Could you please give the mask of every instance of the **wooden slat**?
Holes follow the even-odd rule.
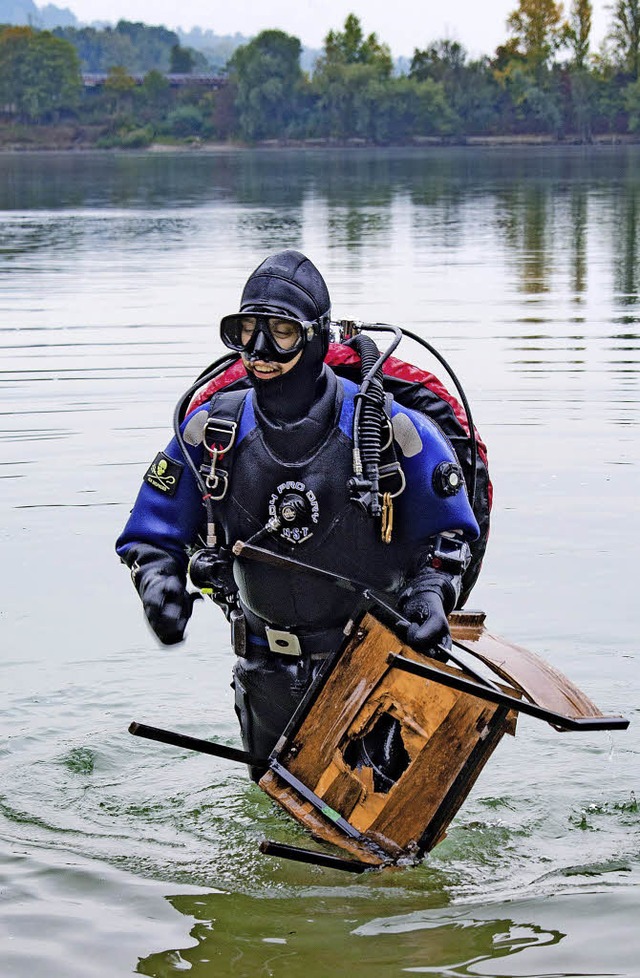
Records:
[[[519,690],[531,701],[544,708],[572,717],[597,717],[603,715],[596,705],[562,673],[531,651],[492,634],[482,625],[466,625],[463,612],[451,615],[451,634],[454,639],[461,642],[472,655],[490,667],[502,678]]]
[[[283,784],[273,772],[268,771],[259,782],[261,788],[278,803],[293,817],[312,833],[314,837],[337,846],[354,857],[374,867],[385,865],[385,859],[371,851],[366,844],[349,838],[325,819],[307,802],[302,800],[292,788]],[[397,857],[398,852],[392,848],[392,857]]]
[[[503,735],[514,729],[517,718],[516,712],[508,712],[503,708],[498,708],[487,726],[487,737],[480,738],[449,789],[438,811],[430,821],[418,844],[422,852],[429,852],[446,837],[446,829],[466,798]]]
[[[457,669],[410,649],[371,615],[366,616],[289,745],[279,754],[279,762],[373,842],[395,859],[422,837],[430,822],[441,810],[461,772],[499,707],[429,680],[419,679],[387,665],[388,652],[397,651],[417,661],[428,662],[444,673],[460,673]],[[403,741],[410,765],[387,793],[373,791],[372,770],[353,771],[342,757],[347,744],[367,734],[381,715],[394,715],[401,723]],[[319,837],[353,853],[353,841],[327,822],[289,786],[270,773],[261,780],[261,787]],[[445,827],[457,808],[448,797],[447,804],[452,814],[437,823]],[[483,765],[469,771],[469,790]],[[498,738],[484,752],[489,757]],[[458,790],[459,804],[466,794]]]

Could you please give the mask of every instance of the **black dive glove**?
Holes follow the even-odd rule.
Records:
[[[192,584],[210,597],[223,611],[227,620],[230,620],[231,611],[238,606],[238,588],[233,575],[233,568],[231,554],[224,548],[207,548],[195,552],[191,557],[188,568],[188,574]]]
[[[406,631],[407,643],[418,652],[432,653],[437,657],[442,655],[437,648],[440,644],[448,644],[450,635],[447,618],[441,594],[436,590],[413,593],[401,606],[402,614],[411,621]]]
[[[440,566],[447,557],[438,547],[442,542],[442,538],[436,538],[435,546],[428,547],[417,554],[408,573],[407,582],[400,595],[399,606],[402,613],[411,623],[407,628],[407,642],[418,651],[432,654],[438,657],[447,658],[442,651],[438,652],[438,646],[450,647],[450,635],[447,616],[456,606],[461,587],[461,573],[465,566],[466,552],[458,563],[450,557],[451,573]],[[439,567],[435,566],[434,549],[438,556]],[[458,570],[459,563],[460,573],[455,573],[453,569]]]
[[[142,601],[145,614],[152,629],[160,641],[166,645],[177,644],[183,640],[186,626],[192,612],[194,598],[200,595],[190,595],[185,586],[186,578],[185,570],[177,559],[163,550],[144,544],[139,544],[130,548],[125,556],[125,561],[131,569],[132,579]]]

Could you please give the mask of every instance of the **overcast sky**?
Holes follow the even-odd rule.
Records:
[[[319,48],[328,29],[341,27],[350,11],[359,17],[366,33],[375,31],[380,39],[390,45],[394,57],[412,55],[415,47],[421,48],[437,38],[449,37],[462,42],[471,55],[490,54],[507,38],[505,23],[508,14],[517,6],[517,0],[425,0],[301,0],[231,0],[225,3],[208,0],[182,0],[177,4],[172,0],[56,0],[59,6],[68,6],[81,21],[103,20],[115,23],[119,19],[140,20],[153,25],[163,24],[169,28],[198,26],[214,30],[218,35],[239,33],[250,36],[266,28],[279,28],[300,38],[304,45]],[[597,48],[608,27],[607,0],[593,0],[592,48]]]

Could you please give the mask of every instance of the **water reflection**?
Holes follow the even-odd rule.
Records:
[[[573,230],[573,240],[571,270],[571,280],[574,302],[580,303],[587,288],[587,230],[588,214],[587,195],[583,189],[575,189],[571,192],[570,201],[570,225]]]
[[[276,974],[280,977],[325,978],[329,974],[361,973],[363,959],[368,962],[367,974],[373,977],[400,973],[437,975],[441,978],[466,978],[506,973],[500,964],[495,971],[492,962],[526,955],[527,951],[557,946],[566,935],[560,930],[514,916],[490,916],[491,911],[425,909],[428,893],[421,898],[398,892],[398,906],[415,908],[387,918],[371,917],[376,902],[364,889],[328,889],[311,896],[302,893],[294,898],[274,892],[266,899],[229,893],[169,898],[174,908],[197,921],[190,934],[196,946],[168,950],[140,960],[137,973],[154,976],[171,973],[172,969],[189,969],[194,978],[211,978],[215,976]],[[508,973],[530,974],[524,962]]]
[[[628,195],[638,194],[640,146],[598,148],[587,152],[576,148],[474,149],[331,150],[225,151],[214,153],[154,153],[0,154],[0,211],[106,206],[190,207],[233,200],[246,205],[273,208],[295,206],[311,194],[324,196],[329,204],[344,206],[357,200],[361,206],[386,207],[396,193],[410,196],[414,205],[430,206],[448,193],[453,199],[467,195],[491,195],[507,187],[536,186],[542,191],[561,191],[571,187],[583,187],[605,195],[623,187]]]
[[[243,236],[250,236],[256,247],[263,250],[267,253],[279,249],[283,241],[287,241],[289,248],[302,249],[302,234],[303,220],[301,209],[293,210],[290,206],[284,213],[260,209],[242,214],[238,221],[238,232]]]
[[[549,291],[550,260],[551,240],[555,227],[549,222],[549,210],[551,202],[549,193],[535,187],[521,194],[522,199],[517,211],[520,217],[518,239],[514,239],[515,251],[519,248],[521,252],[520,271],[522,278],[522,290],[528,295],[538,295]]]
[[[620,196],[614,211],[616,217],[614,239],[614,286],[618,302],[623,306],[635,306],[638,302],[638,294],[640,282],[640,271],[639,266],[640,250],[638,237],[640,232],[640,188],[628,188],[626,193]]]
[[[133,717],[234,744],[238,738],[229,683],[227,623],[201,608],[191,621],[188,645],[158,654],[112,546],[149,459],[165,443],[176,398],[216,354],[215,318],[235,308],[245,277],[267,251],[286,243],[314,254],[331,283],[335,311],[391,318],[434,338],[463,380],[491,453],[496,488],[495,531],[478,601],[511,637],[546,653],[612,712],[633,713],[638,666],[629,643],[637,631],[631,594],[637,546],[628,537],[637,505],[638,305],[619,303],[614,262],[632,263],[636,242],[640,149],[593,153],[477,151],[181,155],[0,156],[0,231],[3,284],[0,371],[4,572],[5,714],[0,820],[5,846],[55,851],[70,896],[62,905],[51,874],[30,874],[29,904],[20,888],[35,863],[26,855],[23,877],[7,871],[2,925],[21,907],[22,921],[13,941],[21,978],[33,975],[34,927],[47,938],[37,973],[114,975],[113,948],[135,944],[141,974],[168,975],[191,966],[196,978],[276,973],[279,978],[323,978],[330,973],[382,978],[408,971],[438,974],[591,974],[600,950],[599,973],[633,974],[638,950],[636,880],[595,892],[562,906],[558,894],[577,853],[590,868],[626,860],[637,874],[638,833],[609,809],[587,829],[567,818],[603,796],[613,805],[632,790],[638,736],[632,723],[624,749],[573,741],[556,748],[532,731],[486,770],[484,786],[428,867],[355,883],[320,872],[257,860],[256,845],[262,835],[305,844],[244,776],[203,759],[127,743],[126,726]],[[119,877],[104,889],[109,864],[140,880],[163,879],[163,895],[182,882],[207,887],[206,895],[172,898],[173,931],[159,931],[154,907],[134,901],[132,883]],[[91,855],[98,864],[82,882],[71,877],[70,861]],[[556,872],[541,895],[537,878]],[[495,905],[500,887],[516,896]]]
[[[481,235],[483,247],[497,249],[503,244],[519,290],[536,302],[558,290],[557,277],[567,275],[573,300],[584,304],[589,288],[589,262],[611,263],[616,300],[626,308],[638,301],[640,242],[640,147],[623,147],[586,153],[575,148],[563,150],[492,150],[285,151],[223,152],[206,154],[28,154],[20,157],[0,154],[0,212],[21,212],[22,217],[3,216],[0,256],[7,260],[45,250],[82,249],[86,240],[108,248],[113,241],[147,239],[160,249],[196,235],[213,214],[230,212],[219,233],[236,233],[257,249],[266,250],[283,245],[302,246],[305,223],[309,212],[326,224],[331,246],[356,251],[365,246],[385,252],[412,229],[419,245],[460,251]],[[604,229],[611,229],[605,245]],[[495,228],[497,240],[488,235]]]
[[[332,246],[346,249],[350,251],[360,251],[365,241],[369,247],[383,248],[390,246],[392,233],[392,216],[388,210],[356,207],[339,208],[332,205],[328,210],[327,219],[329,236]]]

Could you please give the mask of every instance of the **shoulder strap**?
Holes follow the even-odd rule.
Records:
[[[204,461],[200,469],[211,498],[216,501],[222,500],[227,493],[231,471],[231,458],[228,454],[236,442],[239,423],[248,392],[248,388],[234,391],[221,392],[212,398],[206,423],[203,431]]]

